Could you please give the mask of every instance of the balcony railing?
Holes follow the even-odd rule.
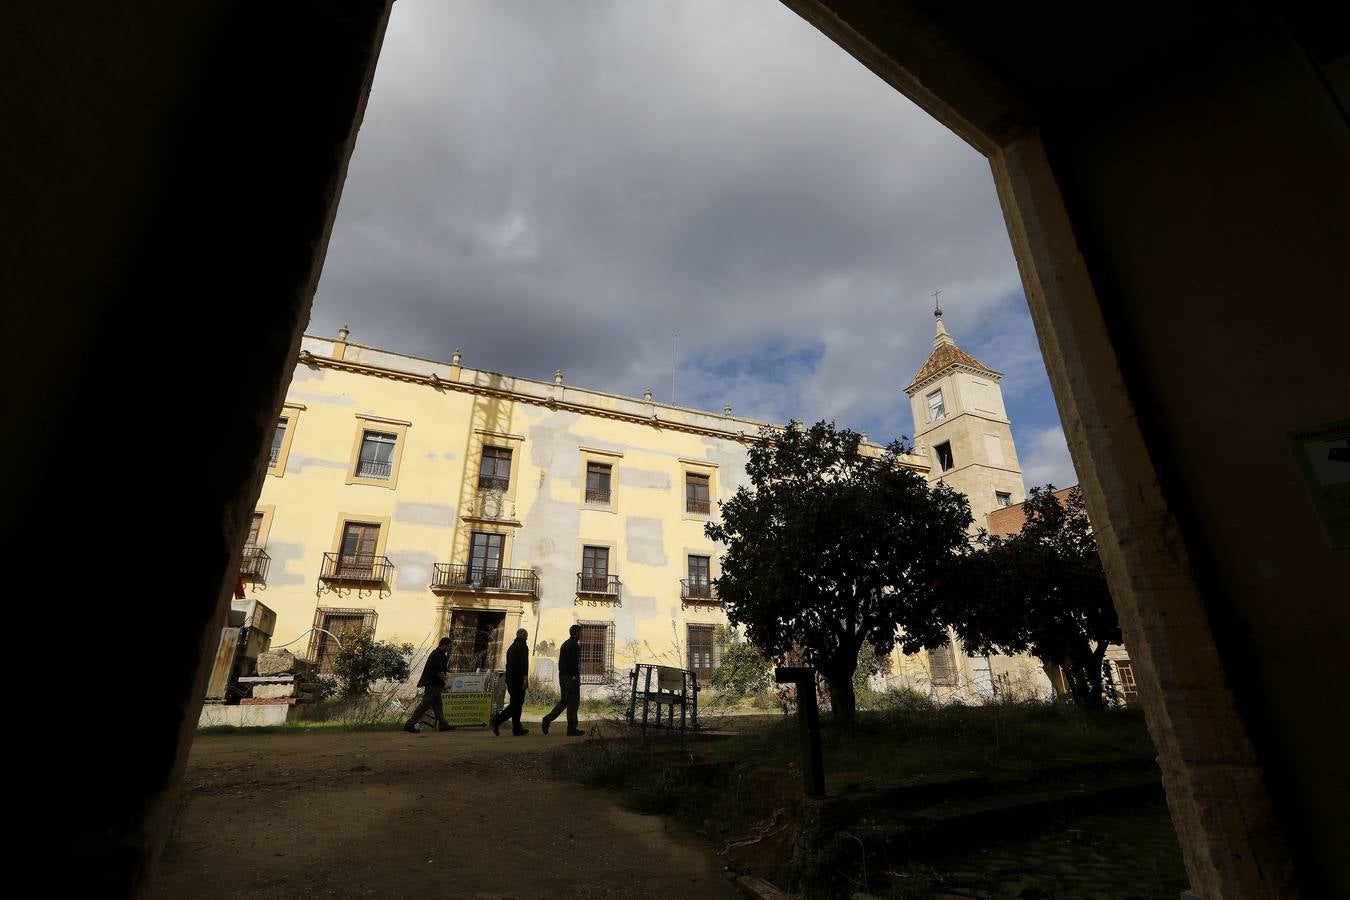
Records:
[[[240,574],[243,578],[258,582],[265,583],[271,559],[269,555],[260,547],[252,545],[246,545],[242,551],[240,566]]]
[[[585,502],[588,504],[608,506],[611,502],[611,490],[608,488],[588,488],[585,492]]]
[[[387,480],[391,477],[392,463],[363,459],[358,461],[356,473],[357,477]]]
[[[692,514],[705,516],[710,515],[711,503],[709,498],[703,498],[687,495],[686,500],[686,512]]]
[[[490,475],[480,474],[478,484],[479,489],[485,491],[497,491],[504,492],[508,490],[509,486],[509,477],[503,477]]]
[[[681,579],[681,602],[686,603],[720,603],[715,586],[711,580],[705,579]]]
[[[579,596],[601,597],[618,602],[621,598],[622,584],[616,575],[608,574],[591,574],[577,573],[577,592]]]
[[[539,577],[533,569],[495,569],[465,564],[435,563],[431,586],[432,590],[451,590],[460,588],[478,590],[485,590],[531,594],[537,597],[539,592]]]
[[[329,553],[325,553],[319,580],[327,582],[345,582],[363,584],[386,584],[395,567],[387,557],[374,555]]]

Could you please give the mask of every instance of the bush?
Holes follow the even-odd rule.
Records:
[[[553,707],[560,701],[560,691],[557,686],[536,676],[531,676],[527,683],[526,695],[524,703],[528,705]]]
[[[737,632],[725,626],[717,626],[716,636],[721,652],[720,664],[712,678],[712,686],[726,694],[738,697],[749,697],[769,690],[773,683],[769,664],[758,649],[747,643],[741,641]]]
[[[375,640],[370,632],[362,630],[344,633],[341,637],[341,646],[333,660],[333,686],[342,697],[351,699],[366,696],[373,682],[384,680],[406,681],[410,673],[409,661],[415,651],[412,643],[398,644]]]

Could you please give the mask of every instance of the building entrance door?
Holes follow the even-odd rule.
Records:
[[[469,672],[496,668],[499,662],[504,635],[506,613],[501,612],[470,610],[452,610],[450,633],[451,640],[450,667],[451,672]]]

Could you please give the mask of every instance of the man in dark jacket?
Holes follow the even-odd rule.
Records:
[[[526,629],[518,629],[515,640],[507,650],[505,677],[510,703],[493,719],[491,727],[494,735],[499,735],[499,726],[509,718],[512,722],[512,734],[517,737],[529,733],[521,724],[521,714],[526,692],[529,653],[527,641],[528,635]]]
[[[578,639],[581,629],[580,625],[574,624],[569,631],[570,638],[564,642],[559,649],[558,668],[560,687],[560,699],[556,706],[543,718],[541,728],[544,734],[548,734],[550,725],[565,709],[567,713],[567,736],[583,736],[578,727],[578,711],[580,696],[580,651]]]
[[[413,734],[417,732],[416,725],[429,708],[433,711],[439,731],[447,731],[452,729],[444,722],[441,696],[448,670],[448,657],[451,641],[450,637],[444,637],[439,641],[438,648],[429,655],[417,686],[423,689],[422,699],[403,729]]]

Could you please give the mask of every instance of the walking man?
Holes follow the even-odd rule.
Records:
[[[404,727],[405,732],[417,733],[416,725],[428,709],[433,710],[438,731],[448,731],[453,729],[444,722],[441,698],[442,690],[446,682],[448,667],[448,657],[451,641],[450,637],[443,637],[439,642],[437,649],[428,655],[418,686],[423,689],[422,699]]]
[[[559,650],[558,665],[560,688],[560,699],[555,707],[543,718],[541,728],[544,734],[548,734],[550,725],[565,709],[567,714],[567,736],[583,736],[578,727],[578,710],[580,698],[580,652],[578,637],[581,631],[581,625],[573,624],[569,631],[570,638],[563,642]]]
[[[509,718],[512,722],[512,736],[520,736],[530,733],[521,726],[521,713],[525,697],[528,672],[528,656],[527,631],[522,628],[517,631],[515,640],[507,650],[505,677],[510,702],[502,711],[493,718],[491,727],[493,734],[499,736],[499,726]]]

